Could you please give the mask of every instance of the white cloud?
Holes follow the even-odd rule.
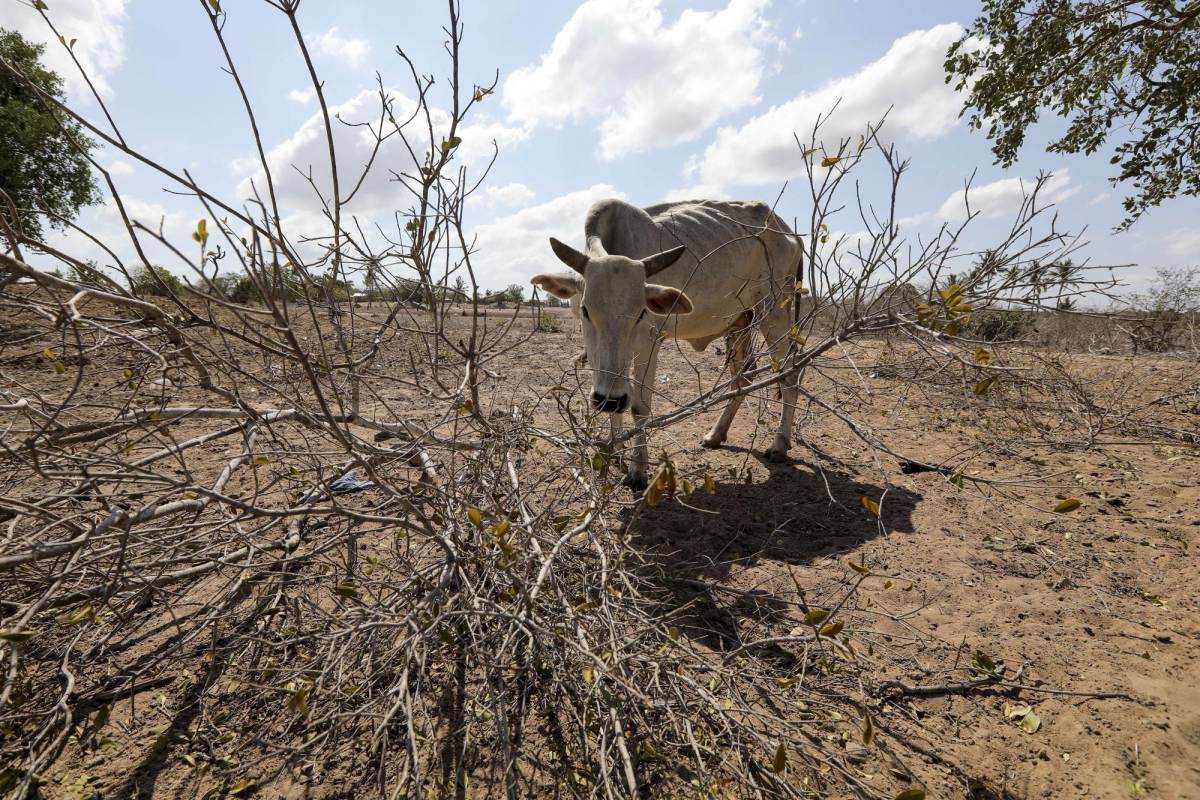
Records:
[[[344,60],[350,67],[359,67],[366,61],[371,49],[369,40],[343,37],[338,34],[338,29],[335,25],[316,39],[316,50],[319,54]]]
[[[1037,181],[1016,177],[998,180],[981,186],[972,186],[966,196],[972,213],[978,213],[981,218],[992,218],[1010,215],[1016,212],[1035,187]],[[1063,168],[1054,172],[1041,188],[1038,198],[1039,206],[1060,203],[1078,192],[1080,187],[1073,185],[1068,169]],[[963,191],[958,191],[951,194],[935,212],[903,221],[908,222],[961,220],[966,218],[967,208]]]
[[[501,207],[510,208],[528,203],[536,194],[523,183],[515,182],[499,186],[486,186],[478,193],[471,196],[468,202],[491,209]]]
[[[267,157],[284,215],[311,213],[319,208],[308,175],[326,198],[332,198],[328,152],[322,115],[314,113],[292,135],[269,150]],[[343,103],[329,107],[339,168],[339,184],[344,198],[354,189],[363,168],[372,156],[379,117],[379,95],[377,89],[367,89]],[[396,184],[390,169],[414,174],[416,168],[403,143],[386,122],[381,133],[391,134],[375,157],[370,171],[357,190],[348,208],[351,213],[365,215],[407,206],[413,199]],[[485,164],[491,157],[493,139],[502,148],[520,141],[526,136],[525,131],[498,123],[467,124],[457,130],[462,142],[456,152],[456,159],[468,166]],[[428,134],[422,118],[404,129],[414,150],[419,156],[428,146]],[[395,118],[402,121],[410,117],[415,105],[413,100],[393,90],[384,90],[392,100]],[[251,198],[251,179],[264,192],[265,186],[261,168],[255,166],[252,174],[244,176],[238,188],[238,197]],[[439,109],[432,109],[432,117],[435,135],[439,142],[449,127],[449,114]],[[247,168],[256,163],[247,159],[236,159],[233,169]],[[365,123],[367,127],[353,126],[345,123]]]
[[[1167,236],[1167,253],[1184,263],[1193,264],[1200,263],[1200,228],[1175,230]]]
[[[111,162],[105,167],[110,174],[114,176],[123,176],[131,174],[135,171],[133,167],[128,161],[118,159]]]
[[[695,200],[715,200],[730,199],[729,195],[721,186],[713,184],[695,184],[669,190],[663,198],[664,202]]]
[[[93,260],[104,268],[114,264],[110,251],[122,259],[128,269],[137,269],[141,264],[116,204],[106,198],[106,202],[84,209],[76,221],[77,225],[88,232],[89,236],[84,236],[69,229],[47,232],[47,243],[59,250],[79,260]],[[194,254],[189,237],[198,219],[206,213],[199,208],[193,216],[152,201],[147,201],[131,195],[122,195],[122,203],[131,221],[137,222],[154,231],[161,229],[165,238],[190,256]],[[195,279],[195,273],[186,270],[176,256],[143,231],[137,231],[144,252],[151,262],[165,266],[172,271]],[[56,266],[47,259],[36,262],[39,267],[52,269]]]
[[[665,24],[659,0],[585,0],[561,30],[539,63],[514,71],[504,83],[503,98],[513,121],[526,125],[597,122],[600,134],[599,155],[606,159],[693,140],[728,113],[757,103],[759,85],[767,70],[766,46],[779,44],[763,14],[770,0],[730,0],[724,9],[708,12],[685,10],[673,24]]]
[[[66,40],[77,39],[73,51],[100,92],[106,96],[112,93],[107,79],[123,62],[125,57],[124,28],[126,0],[54,0],[48,4],[47,15]],[[15,30],[32,41],[46,45],[42,63],[63,77],[68,93],[75,98],[89,93],[85,82],[63,46],[31,4],[6,0],[0,3],[0,28]]]
[[[1088,206],[1090,207],[1098,205],[1106,200],[1111,197],[1111,193],[1107,192],[1103,192],[1092,199],[1088,202]]]
[[[583,229],[586,212],[593,202],[606,198],[625,198],[623,194],[610,185],[596,184],[586,189],[563,195],[541,204],[529,207],[476,228],[478,252],[473,258],[475,271],[481,285],[495,289],[513,283],[527,284],[531,276],[542,271],[559,271],[565,268],[553,254],[547,239],[552,235],[579,249],[583,248]]]
[[[824,116],[836,109],[820,130],[820,138],[831,145],[845,137],[856,137],[868,123],[877,122],[887,113],[886,138],[935,139],[955,127],[963,99],[945,82],[944,61],[947,48],[963,34],[961,26],[952,23],[912,32],[896,40],[885,55],[851,75],[833,80],[820,89],[804,93],[757,116],[739,128],[720,128],[715,142],[708,147],[696,167],[700,182],[721,185],[755,185],[775,182],[804,173],[804,165],[794,135],[806,142],[819,115]]]
[[[288,92],[287,99],[291,101],[302,105],[306,105],[314,100],[316,96],[316,90],[310,87],[303,89],[293,89]]]

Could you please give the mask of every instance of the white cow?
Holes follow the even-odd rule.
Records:
[[[728,362],[736,389],[748,384],[742,373],[750,358],[751,327],[761,331],[772,354],[786,368],[792,355],[790,298],[794,297],[802,256],[800,239],[762,202],[693,201],[666,203],[642,209],[615,199],[594,203],[585,221],[585,253],[551,238],[552,251],[573,271],[536,274],[530,281],[563,300],[578,297],[586,354],[593,371],[592,404],[597,410],[613,413],[613,436],[620,432],[620,414],[631,405],[635,424],[650,415],[659,343],[666,336],[687,341],[699,352],[718,337],[729,336]],[[795,377],[783,382],[781,423],[766,456],[773,461],[785,460],[789,446],[797,392]],[[637,434],[626,481],[635,491],[646,487],[648,454],[645,432]],[[701,444],[709,448],[722,444],[743,397],[732,398]]]

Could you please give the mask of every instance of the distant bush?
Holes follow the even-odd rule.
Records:
[[[218,291],[227,299],[238,304],[259,303],[263,302],[263,297],[257,286],[248,274],[240,275],[226,275],[218,276],[213,281]]]
[[[1189,348],[1196,348],[1196,335],[1197,317],[1200,313],[1200,267],[1177,269],[1157,269],[1155,280],[1147,291],[1129,296],[1129,306],[1143,317],[1127,330],[1134,353],[1141,351],[1161,353],[1179,349],[1183,339],[1191,339]]]
[[[536,331],[544,333],[556,333],[561,331],[561,323],[556,314],[543,312],[540,316],[537,324]]]
[[[516,304],[523,302],[525,289],[522,285],[513,283],[509,285],[504,291],[506,301]]]
[[[172,293],[179,297],[185,290],[183,282],[176,276],[163,267],[155,265],[148,268],[143,267],[134,272],[132,276],[130,289],[133,294],[140,297],[151,296],[168,296]]]
[[[1022,339],[1034,331],[1034,317],[1027,312],[1016,310],[986,310],[973,315],[967,332],[976,338],[988,341],[1010,341]]]

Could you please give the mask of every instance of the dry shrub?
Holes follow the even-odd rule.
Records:
[[[857,592],[876,565],[847,563],[839,582],[766,598],[687,578],[686,587],[753,606],[761,622],[715,636],[697,598],[681,601],[680,579],[632,541],[644,509],[722,491],[716,479],[662,459],[647,494],[631,498],[618,486],[623,449],[637,430],[612,438],[576,397],[571,371],[534,401],[517,401],[488,366],[522,342],[520,314],[479,308],[515,298],[508,292],[480,297],[461,209],[478,183],[455,158],[460,124],[494,88],[457,83],[462,24],[450,3],[451,114],[435,113],[429,79],[411,70],[419,106],[406,122],[381,90],[379,140],[402,138],[414,162],[396,171],[411,201],[382,245],[345,212],[346,196],[311,185],[328,214],[326,230],[289,231],[267,180],[251,211],[155,164],[203,209],[191,243],[169,243],[158,229],[127,218],[124,237],[170,244],[186,281],[144,298],[130,279],[151,266],[114,243],[103,267],[7,230],[2,269],[4,485],[0,604],[0,791],[24,799],[66,761],[118,752],[132,764],[117,795],[145,790],[168,761],[186,763],[188,792],[289,794],[298,783],[327,782],[378,796],[506,795],[800,797],[841,793],[890,798],[907,785],[915,745],[886,728],[887,698],[904,689],[884,679]],[[950,404],[1017,394],[1033,383],[1059,409],[1071,380],[1012,362],[976,328],[990,307],[1039,309],[1110,286],[1079,275],[1046,296],[1046,264],[1061,263],[1078,245],[1038,200],[1046,175],[1031,188],[1006,239],[983,256],[958,249],[964,225],[911,249],[890,217],[861,202],[858,240],[828,238],[859,163],[876,158],[890,176],[879,207],[892,208],[906,164],[873,126],[854,139],[823,143],[819,125],[802,148],[815,207],[794,292],[770,300],[793,308],[792,348],[783,363],[751,359],[743,389],[728,375],[698,377],[699,391],[644,423],[650,432],[807,373],[832,375],[828,390],[802,392],[810,413],[828,414],[872,450],[962,482],[987,482],[956,463],[935,464],[899,451],[843,401],[859,389],[850,347],[870,337],[890,337],[890,376],[912,390],[946,392]],[[63,108],[116,151],[155,163],[111,129]],[[888,530],[888,500],[863,496],[863,507],[881,534]],[[1002,682],[1012,677],[981,661],[961,668],[975,682]],[[345,302],[356,279],[365,282],[381,309]],[[213,2],[204,11],[219,43],[227,11]],[[293,3],[277,9],[307,54]],[[1058,435],[1041,408],[1030,437]],[[363,167],[334,161],[326,168],[347,178]]]

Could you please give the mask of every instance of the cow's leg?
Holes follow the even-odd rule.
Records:
[[[748,326],[726,337],[727,363],[732,377],[731,390],[740,391],[750,382],[743,374],[750,357],[752,329]],[[718,447],[726,440],[730,426],[744,399],[744,395],[739,394],[731,398],[717,421],[701,442],[702,446],[709,448]]]
[[[781,393],[783,405],[780,424],[772,444],[765,453],[766,459],[776,462],[785,461],[791,444],[791,435],[798,392],[799,375],[792,375],[781,382]],[[791,369],[795,355],[789,335],[790,319],[786,313],[777,311],[765,320],[762,329],[768,347],[773,356],[781,365],[781,369],[786,371]]]
[[[635,492],[643,491],[648,486],[648,436],[641,426],[651,413],[653,392],[656,376],[658,348],[656,339],[651,338],[635,345],[631,375],[631,408],[634,424],[638,429],[632,441],[632,453],[629,459],[625,483]]]

